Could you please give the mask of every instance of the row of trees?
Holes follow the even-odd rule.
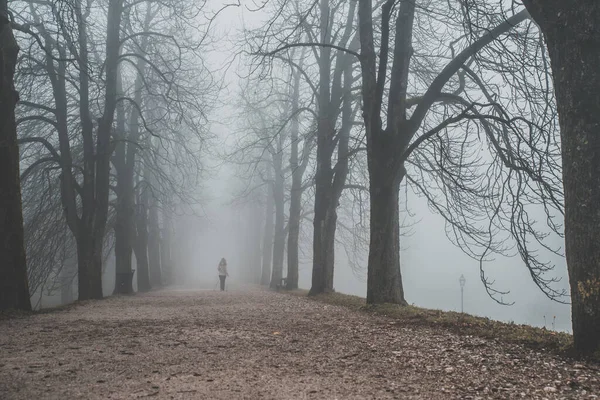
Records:
[[[589,0],[568,7],[557,1],[524,0],[521,10],[478,0],[457,0],[443,3],[407,0],[278,0],[261,7],[273,15],[264,28],[245,33],[250,70],[240,101],[245,123],[238,136],[237,150],[229,155],[247,179],[246,199],[265,205],[264,225],[257,220],[253,225],[264,229],[262,265],[258,262],[258,241],[253,241],[252,279],[275,287],[281,285],[287,248],[287,287],[297,288],[302,238],[312,236],[312,295],[333,290],[336,239],[343,230],[359,242],[368,228],[367,302],[405,304],[400,265],[400,189],[402,185],[419,195],[446,220],[450,239],[480,263],[482,280],[490,296],[501,302],[503,291],[487,280],[484,265],[491,255],[518,252],[536,284],[552,299],[562,300],[545,255],[561,251],[548,245],[548,235],[565,235],[575,344],[579,351],[596,351],[600,346],[600,276],[597,233],[599,183],[597,72],[600,6]],[[215,89],[208,73],[199,69],[210,23],[196,23],[206,5],[184,0],[130,2],[123,0],[89,0],[85,2],[17,1],[0,1],[1,106],[2,260],[1,308],[30,308],[29,289],[36,289],[75,259],[80,299],[102,298],[102,263],[114,244],[117,266],[117,292],[131,293],[132,253],[136,258],[138,289],[145,290],[160,283],[169,265],[171,225],[179,204],[192,201],[190,192],[200,167],[197,154],[208,134],[203,130],[207,106]],[[534,221],[541,211],[546,224]],[[307,234],[305,219],[314,222]]]
[[[171,244],[174,232],[173,219],[183,204],[193,203],[197,184],[202,168],[199,155],[209,137],[206,127],[208,106],[214,104],[218,88],[203,62],[202,53],[210,44],[209,32],[211,20],[198,20],[205,5],[183,0],[159,1],[89,0],[83,2],[15,1],[3,3],[3,48],[6,85],[2,85],[3,107],[8,122],[1,133],[7,137],[7,157],[2,161],[11,164],[1,174],[13,187],[1,191],[12,208],[5,214],[16,221],[5,220],[6,227],[12,227],[11,241],[2,250],[16,262],[8,263],[7,278],[2,280],[13,292],[3,290],[2,307],[30,308],[29,294],[47,287],[68,286],[76,278],[79,300],[103,298],[102,276],[107,256],[114,253],[116,262],[115,293],[132,293],[135,272],[138,290],[145,291],[168,282],[171,269]],[[13,78],[20,98],[15,111],[16,94]]]
[[[588,14],[580,31],[573,25],[588,4],[577,11],[527,0],[520,10],[473,0],[423,4],[409,0],[291,1],[270,2],[272,18],[264,28],[245,33],[252,66],[247,85],[242,89],[243,125],[233,157],[249,179],[248,191],[259,191],[265,196],[266,222],[264,226],[262,284],[280,285],[287,234],[287,287],[297,288],[298,234],[302,219],[312,220],[312,280],[310,295],[333,291],[336,230],[344,226],[339,210],[357,210],[343,213],[343,218],[369,218],[368,228],[367,303],[405,303],[400,264],[401,215],[399,194],[402,184],[426,200],[447,222],[449,239],[480,263],[482,280],[491,297],[501,303],[505,292],[487,279],[484,266],[493,254],[519,255],[539,288],[550,298],[562,302],[566,293],[557,289],[548,255],[563,253],[550,245],[552,238],[566,236],[575,344],[579,351],[595,350],[600,344],[598,273],[594,240],[595,191],[598,168],[593,136],[598,105],[588,86],[571,86],[598,74],[586,67],[575,76],[575,59],[580,56],[591,69],[598,54],[585,46],[598,43],[598,31]],[[368,211],[360,208],[368,196]]]

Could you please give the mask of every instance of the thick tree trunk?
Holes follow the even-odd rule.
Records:
[[[102,282],[104,254],[104,230],[96,230],[94,238],[93,260],[92,264],[92,268],[90,272],[90,276],[91,298],[96,300],[103,299],[103,282]]]
[[[93,236],[89,231],[83,228],[79,230],[79,234],[76,240],[78,271],[78,300],[82,301],[92,299],[94,290],[93,287],[92,280],[94,265],[94,243]]]
[[[151,200],[148,216],[148,251],[150,274],[150,285],[155,288],[162,286],[160,244],[160,229],[158,223],[158,209],[155,199]]]
[[[287,275],[287,289],[290,290],[298,289],[299,269],[299,242],[301,211],[301,201],[302,193],[301,188],[298,187],[297,182],[293,182],[292,184],[290,204],[290,213],[288,221],[289,231],[287,250],[288,248],[287,257],[288,262]]]
[[[349,169],[349,163],[348,156],[350,131],[351,131],[354,120],[355,113],[352,109],[351,91],[350,90],[353,81],[352,68],[348,57],[338,56],[342,60],[347,59],[348,63],[341,62],[342,65],[346,65],[343,73],[344,75],[342,91],[342,125],[338,135],[337,161],[335,167],[331,168],[329,163],[325,163],[332,173],[324,176],[329,180],[325,189],[326,193],[324,205],[325,210],[325,216],[321,226],[320,238],[321,242],[319,246],[321,253],[319,258],[324,266],[323,272],[323,287],[325,292],[334,292],[335,250],[335,241],[337,226],[337,210],[339,203],[346,181]]]
[[[125,127],[126,123],[125,111],[123,102],[118,102],[117,107],[117,132],[120,140],[116,145],[115,157],[117,161],[116,165],[117,179],[117,211],[115,231],[116,278],[115,293],[133,293],[133,287],[132,283],[134,272],[132,268],[132,257],[135,233],[135,200],[134,185],[135,165],[137,157],[138,144],[141,134],[139,127],[139,112],[137,107],[132,107],[128,127],[129,134],[127,135]],[[134,100],[137,105],[142,105],[142,92],[144,84],[143,77],[146,66],[145,60],[141,57],[137,62],[137,73],[134,85]],[[143,31],[148,31],[152,16],[151,7],[147,7]],[[148,35],[144,35],[141,40],[139,50],[141,54],[145,56],[148,43]],[[120,97],[122,90],[120,79],[122,75],[119,73],[118,89]]]
[[[100,235],[90,226],[81,225],[78,231],[79,234],[76,240],[78,267],[78,300],[103,299],[102,278],[103,243],[104,235]]]
[[[551,60],[561,131],[563,179],[565,202],[565,222],[566,256],[570,281],[574,343],[576,350],[583,354],[591,354],[600,350],[600,111],[600,24],[600,2],[589,0],[577,2],[526,0],[525,4],[544,34]]]
[[[265,221],[263,241],[262,264],[261,285],[269,285],[271,276],[272,253],[274,237],[274,203],[272,190],[268,189],[266,192]]]
[[[116,189],[117,204],[116,207],[116,217],[114,229],[115,233],[115,283],[114,294],[133,294],[133,286],[132,282],[133,276],[132,263],[133,247],[134,225],[134,201],[133,178],[133,171],[128,169],[127,161],[126,122],[125,109],[122,101],[117,106],[117,128],[114,133],[116,141],[116,148],[113,163],[115,166],[117,178]],[[122,87],[120,73],[119,75],[118,89],[120,97],[122,95]]]
[[[292,173],[292,184],[290,192],[290,202],[288,223],[287,268],[287,290],[293,290],[298,288],[299,270],[299,238],[301,222],[301,206],[303,189],[302,182],[304,171],[304,162],[302,167],[299,162],[299,118],[298,114],[299,104],[300,76],[299,72],[294,72],[294,87],[292,97],[292,114],[291,133],[290,137],[291,141],[290,166]],[[308,146],[308,140],[304,140],[304,146]],[[303,58],[304,52],[302,52],[301,63]]]
[[[331,293],[335,291],[334,286],[335,255],[335,238],[337,227],[337,201],[336,203],[331,204],[324,225],[324,236],[322,237],[323,243],[322,248],[324,252],[323,256],[325,261],[325,292]]]
[[[326,174],[322,171],[318,173],[315,197],[315,214],[313,224],[313,260],[312,283],[309,295],[316,295],[322,293],[333,291],[333,277],[335,246],[335,233],[337,221],[336,204],[334,206],[331,196],[331,183],[332,185],[331,173]]]
[[[375,50],[372,0],[360,0],[358,10],[360,33],[363,111],[367,142],[367,152],[370,187],[370,245],[368,265],[367,303],[372,304],[390,303],[405,304],[400,267],[399,240],[399,212],[398,197],[400,184],[405,174],[401,159],[402,151],[409,144],[403,140],[410,136],[411,130],[406,127],[406,98],[410,60],[412,53],[412,29],[415,11],[415,3],[407,0],[401,0],[395,23],[394,49],[388,98],[387,127],[383,130],[382,121],[382,109],[387,68],[389,57],[390,19],[394,14],[393,9],[396,2],[387,1],[382,8],[380,55]],[[377,57],[381,65],[377,67]]]
[[[251,227],[249,240],[251,244],[250,254],[251,260],[250,259],[251,267],[251,283],[260,285],[262,272],[262,260],[261,237],[262,225],[264,221],[264,209],[260,204],[256,203],[253,206],[253,223]]]
[[[281,282],[283,271],[283,267],[285,251],[286,232],[285,229],[285,202],[284,198],[285,192],[285,186],[283,174],[281,167],[282,166],[281,153],[278,153],[275,157],[277,158],[275,172],[275,184],[273,189],[273,193],[275,208],[275,234],[273,246],[273,266],[270,285],[271,288],[276,288]]]
[[[319,63],[318,129],[317,134],[317,169],[315,177],[316,185],[313,242],[313,266],[312,283],[309,295],[334,291],[335,236],[337,224],[337,206],[346,181],[348,170],[348,140],[353,121],[350,92],[353,82],[352,71],[355,60],[343,52],[337,51],[335,55],[335,68],[332,69],[331,49],[323,46]],[[346,21],[346,25],[339,42],[340,46],[354,49],[358,44],[353,38],[356,1],[351,0]],[[320,31],[322,43],[331,43],[332,33],[329,18],[331,12],[328,0],[321,0],[320,9],[321,16]],[[336,126],[341,110],[343,115],[342,126],[336,137]],[[337,163],[333,167],[332,160],[337,141]]]
[[[160,252],[161,256],[162,278],[165,285],[168,285],[172,283],[172,258],[171,254],[172,240],[171,230],[172,224],[172,220],[171,211],[166,204],[163,213],[163,223],[161,244],[161,248]]]
[[[132,195],[133,191],[125,188],[117,190],[121,193],[117,200],[117,213],[115,225],[115,245],[116,271],[115,294],[129,294],[133,293],[133,287],[132,283],[133,273],[132,265],[134,216],[134,207]]]
[[[80,260],[85,263],[82,267],[84,274],[83,285],[84,293],[78,293],[81,300],[83,295],[93,299],[103,299],[102,280],[102,266],[105,234],[108,215],[110,186],[110,176],[112,149],[111,140],[112,128],[117,102],[117,89],[120,43],[119,38],[123,4],[123,0],[109,0],[107,14],[106,58],[105,67],[106,72],[105,85],[104,108],[102,116],[99,120],[96,135],[96,145],[95,152],[91,131],[93,127],[88,105],[89,101],[87,88],[80,90],[81,115],[84,128],[84,186],[82,219],[80,236],[77,240],[83,244],[84,254],[91,255],[90,259]],[[85,21],[79,20],[80,51],[85,55],[79,57],[83,66],[82,71],[87,68],[87,39],[84,33]],[[82,72],[80,79],[82,86],[87,84],[87,75]],[[78,15],[81,16],[81,9],[77,9]]]
[[[320,47],[319,75],[318,114],[317,141],[317,167],[315,177],[315,198],[313,228],[313,259],[312,284],[308,295],[314,295],[325,292],[327,288],[328,269],[334,266],[327,263],[328,255],[328,246],[325,244],[327,213],[331,199],[331,184],[333,180],[332,161],[334,146],[333,140],[335,133],[335,119],[332,115],[331,92],[332,74],[331,47]],[[331,41],[331,27],[329,22],[330,12],[329,0],[320,0],[320,42],[328,45]]]
[[[377,162],[369,166],[370,190],[370,244],[368,265],[367,296],[367,304],[376,304],[391,303],[405,305],[400,265],[399,240],[399,188],[403,175],[393,176],[384,156],[380,155]]]
[[[148,204],[146,194],[143,192],[139,198],[136,210],[136,235],[134,251],[135,251],[138,292],[144,292],[151,290],[148,258],[148,231],[147,224]]]
[[[9,23],[7,1],[0,0],[0,66],[2,73],[0,84],[0,238],[1,242],[0,249],[0,309],[12,309],[31,310],[31,306],[27,276],[27,269],[25,251],[20,180],[19,157],[14,109],[19,98],[14,86],[14,75],[19,48],[16,42]]]

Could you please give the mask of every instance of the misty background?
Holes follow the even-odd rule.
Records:
[[[209,113],[210,131],[213,135],[209,153],[204,155],[201,185],[196,190],[202,204],[190,206],[175,218],[174,224],[186,239],[175,251],[176,285],[194,287],[215,288],[218,280],[217,265],[221,257],[227,258],[231,282],[242,281],[241,276],[249,261],[246,251],[252,232],[248,222],[253,217],[252,210],[235,203],[244,182],[237,176],[235,168],[223,160],[223,155],[229,151],[237,132],[241,127],[236,102],[245,72],[238,41],[245,30],[260,27],[268,17],[263,11],[250,11],[243,6],[224,9],[215,20],[213,34],[215,46],[205,60],[223,86],[217,108]],[[570,307],[547,298],[532,281],[530,274],[519,257],[499,257],[484,263],[485,270],[497,289],[511,292],[503,296],[503,300],[514,304],[510,306],[500,305],[489,297],[480,279],[480,263],[467,256],[446,237],[444,219],[431,210],[425,199],[405,190],[403,184],[401,197],[410,212],[406,219],[411,222],[401,239],[401,267],[406,298],[409,304],[434,309],[460,311],[461,301],[459,278],[462,274],[466,279],[464,290],[464,311],[471,314],[563,331],[571,332]],[[334,289],[339,292],[364,297],[366,290],[366,263],[368,247],[354,249],[356,253],[348,254],[346,246],[337,244]],[[310,234],[301,236],[300,276],[299,287],[309,289],[312,264]],[[110,256],[107,261],[103,277],[105,295],[111,295],[115,284],[114,257]],[[568,289],[565,258],[557,257],[552,260],[556,266],[552,275],[562,279],[558,287]],[[50,307],[60,303],[60,292],[49,295],[47,289],[33,295],[34,301],[42,294],[40,307]],[[312,224],[306,220],[302,222],[302,230],[310,233]],[[211,1],[214,12],[220,9],[222,2]],[[561,249],[564,243],[558,241],[550,244]]]

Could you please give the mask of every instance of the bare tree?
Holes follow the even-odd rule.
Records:
[[[40,143],[60,166],[62,201],[67,223],[77,241],[79,299],[102,298],[102,263],[105,246],[105,236],[109,212],[111,132],[117,101],[117,84],[121,18],[123,9],[123,0],[109,0],[106,12],[106,24],[103,69],[103,86],[99,88],[92,87],[93,80],[91,73],[95,64],[89,56],[98,58],[97,42],[90,41],[92,35],[88,25],[93,2],[69,4],[60,3],[55,7],[49,3],[27,3],[15,11],[21,20],[34,22],[31,24],[14,24],[17,28],[30,36],[31,42],[40,47],[40,56],[32,59],[35,75],[41,67],[52,88],[53,107],[38,103],[35,98],[30,98],[22,105],[33,113],[20,120],[24,122],[32,120],[50,125],[55,129],[58,137],[58,150],[54,148],[54,144],[42,137],[30,136],[22,139],[21,143],[32,142]],[[69,112],[78,110],[80,126],[80,142],[73,143],[69,128],[75,124]],[[101,106],[96,110],[92,107],[93,99],[101,99]],[[40,13],[46,13],[51,16],[49,21],[40,17]],[[95,110],[98,116],[96,127],[93,118]],[[75,75],[79,84],[73,85]],[[78,100],[71,101],[73,93]],[[39,115],[38,111],[48,115]]]
[[[184,0],[157,3],[152,1],[122,4],[117,35],[88,24],[90,20],[113,22],[118,5],[97,8],[94,0],[82,4],[19,1],[11,3],[19,23],[13,24],[23,33],[20,37],[28,50],[19,71],[19,81],[24,94],[19,110],[20,139],[24,156],[26,193],[36,197],[49,191],[51,185],[60,185],[61,202],[52,202],[54,208],[42,225],[46,227],[57,210],[64,210],[65,220],[75,239],[80,269],[84,268],[94,249],[86,244],[103,230],[102,239],[95,240],[94,246],[108,248],[114,225],[117,279],[116,292],[132,293],[132,243],[135,239],[135,169],[143,175],[144,165],[148,165],[157,183],[152,189],[160,207],[161,192],[170,192],[173,198],[183,199],[193,186],[182,175],[199,176],[197,137],[204,136],[205,107],[215,89],[206,70],[194,66],[201,45],[182,28],[192,16],[182,12],[190,4]],[[29,265],[46,276],[61,269],[62,262],[55,257],[43,258],[42,254],[58,254],[60,245],[45,236],[29,247],[40,249],[35,253],[42,258]],[[89,286],[90,279],[95,282],[94,292],[98,298],[101,263],[96,257],[93,279],[79,274],[80,296],[92,296],[80,285]],[[147,146],[147,137],[160,132],[161,155],[155,145]],[[31,207],[31,219],[40,222],[40,214]],[[43,232],[61,232],[62,223]],[[108,39],[112,40],[109,53],[103,45]],[[112,78],[114,61],[117,69],[116,82]],[[115,40],[117,44],[115,60],[111,59]],[[137,257],[138,264],[144,262],[144,257]],[[157,232],[156,224],[152,224],[152,232]]]
[[[583,354],[591,354],[600,350],[600,240],[598,228],[600,224],[600,105],[597,92],[600,87],[600,74],[598,67],[600,60],[600,3],[591,0],[568,4],[558,1],[523,0],[523,2],[543,32],[551,61],[560,122],[565,203],[565,222],[566,256],[570,280],[574,342],[576,350]]]
[[[267,188],[265,195],[265,220],[263,240],[262,265],[261,284],[266,286],[270,284],[272,267],[272,255],[274,232],[274,199],[270,184]],[[271,168],[267,166],[267,179],[271,179],[272,175]]]
[[[136,61],[136,76],[133,91],[133,100],[136,104],[131,109],[129,121],[127,119],[124,101],[119,102],[117,108],[117,128],[113,132],[116,144],[112,161],[116,171],[117,179],[116,185],[117,205],[117,215],[115,227],[116,245],[115,249],[116,265],[116,276],[115,293],[132,293],[132,264],[133,242],[135,234],[134,223],[134,171],[137,153],[142,132],[139,121],[146,66],[146,52],[148,47],[149,35],[142,35],[139,45],[133,52],[141,55]],[[149,1],[146,5],[142,33],[150,31],[150,23],[156,10],[152,10],[152,5]],[[119,97],[124,98],[122,71],[122,64],[119,76]],[[142,279],[142,290],[148,290]],[[131,12],[136,10],[129,9],[127,15],[131,18]],[[127,21],[127,25],[131,27],[131,22]],[[133,36],[134,32],[130,32],[129,37]],[[143,262],[143,258],[139,261]]]
[[[311,295],[333,290],[335,235],[337,224],[337,209],[349,172],[348,163],[357,150],[349,148],[350,132],[354,126],[353,115],[357,98],[351,96],[352,86],[356,80],[353,74],[357,60],[351,55],[358,49],[358,37],[355,24],[357,2],[323,0],[307,3],[296,1],[279,3],[274,13],[275,17],[268,30],[257,35],[252,45],[261,62],[267,59],[285,61],[303,76],[304,80],[312,90],[317,105],[313,111],[316,122],[316,170],[314,174],[315,189],[313,231],[313,267]],[[309,48],[314,64],[298,62],[287,52],[297,47]],[[269,42],[273,37],[278,38],[273,45]]]
[[[27,277],[27,268],[25,254],[19,162],[19,151],[17,140],[15,113],[15,107],[18,100],[18,94],[15,89],[14,76],[19,49],[13,34],[9,17],[7,0],[1,0],[0,5],[0,66],[2,70],[0,85],[0,164],[1,171],[0,178],[0,238],[2,242],[0,249],[0,255],[2,262],[0,268],[0,281],[2,282],[0,292],[0,309],[13,309],[30,310],[31,305]]]
[[[527,18],[527,12],[517,14],[488,31],[452,59],[428,86],[424,95],[418,99],[418,103],[410,118],[407,112],[409,104],[408,93],[411,55],[413,55],[413,26],[416,4],[412,1],[400,1],[394,26],[392,24],[397,1],[388,1],[383,4],[381,11],[382,26],[379,53],[377,57],[374,36],[373,5],[371,0],[360,0],[358,9],[361,44],[361,56],[363,113],[367,135],[371,206],[371,239],[369,261],[367,299],[369,303],[391,303],[406,304],[402,285],[399,256],[399,229],[398,196],[400,185],[406,174],[405,162],[410,154],[420,143],[436,133],[435,128],[412,143],[429,109],[439,100],[445,86],[467,61],[486,45]],[[391,59],[389,91],[387,98],[386,124],[383,126],[384,94],[390,58]],[[453,121],[449,118],[438,130]],[[394,45],[393,52],[389,47],[392,38]],[[465,113],[454,118],[462,119]]]
[[[290,200],[288,224],[287,265],[287,290],[293,290],[298,288],[299,270],[299,247],[300,233],[302,218],[302,196],[306,188],[304,180],[304,174],[309,164],[310,157],[313,147],[313,141],[312,134],[305,135],[302,147],[302,153],[300,154],[299,146],[300,142],[300,128],[299,113],[301,112],[299,104],[301,77],[299,70],[292,73],[293,78],[292,99],[291,109],[292,117],[290,129],[290,165],[292,180],[290,191]],[[303,59],[304,51],[301,55],[301,60]]]

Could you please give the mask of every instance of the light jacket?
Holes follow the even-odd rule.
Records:
[[[219,276],[228,276],[227,269],[227,264],[225,263],[220,263],[218,267],[218,272]]]

